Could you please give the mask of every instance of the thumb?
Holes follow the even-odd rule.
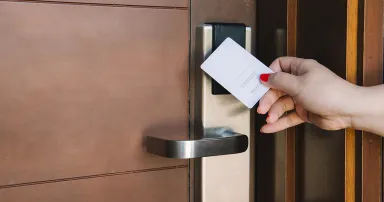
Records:
[[[277,73],[267,74],[261,74],[260,77],[261,83],[266,86],[275,89],[285,92],[290,95],[294,95],[298,94],[300,88],[299,77],[288,73],[282,72],[275,72]]]

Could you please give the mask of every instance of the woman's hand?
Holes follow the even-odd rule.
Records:
[[[281,57],[274,61],[269,67],[276,73],[270,74],[264,74],[259,77],[262,83],[271,88],[260,100],[257,112],[261,114],[268,113],[267,124],[261,128],[261,132],[266,133],[273,133],[306,122],[312,123],[323,129],[330,130],[337,130],[352,126],[352,117],[357,114],[356,108],[360,108],[353,101],[357,97],[360,87],[352,84],[342,79],[322,65],[313,60],[290,57]],[[286,115],[285,112],[294,110]]]

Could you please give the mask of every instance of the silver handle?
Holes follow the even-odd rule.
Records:
[[[187,159],[205,157],[223,155],[233,154],[245,152],[248,147],[248,136],[234,132],[230,129],[221,127],[222,128],[211,128],[205,129],[204,134],[202,139],[194,140],[169,140],[151,136],[147,136],[145,141],[146,151],[152,154],[168,158]]]

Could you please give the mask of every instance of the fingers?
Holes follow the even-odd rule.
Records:
[[[309,112],[305,109],[299,104],[297,105],[295,105],[295,109],[300,118],[306,122],[311,123],[313,123],[309,120],[308,116],[309,118]]]
[[[287,93],[291,95],[297,95],[299,92],[301,87],[300,82],[300,78],[291,74],[283,72],[276,72],[278,73],[273,73],[268,76],[267,80],[261,80],[262,84],[273,89],[276,89]]]
[[[305,69],[308,67],[304,65],[300,65],[305,61],[309,61],[308,60],[300,58],[292,57],[280,57],[271,63],[270,68],[272,70],[275,72],[283,72],[290,73],[296,75],[298,75],[299,69]]]
[[[342,129],[347,127],[347,123],[346,125],[339,117],[339,119],[335,118],[331,119],[326,119],[328,118],[313,113],[309,113],[308,115],[308,119],[315,125],[323,129],[328,130],[337,130]]]
[[[293,62],[295,59],[295,57],[280,57],[276,59],[270,64],[269,68],[273,71],[276,72],[281,72],[283,71],[281,63],[284,61],[284,64],[288,63],[288,64]]]
[[[274,73],[270,74],[266,79],[265,76],[260,76],[262,84],[273,89],[281,90],[282,91],[288,93],[288,94],[293,96],[298,94],[299,93],[302,86],[300,84],[300,77],[288,73],[282,72],[276,72],[278,73]]]
[[[257,107],[257,112],[260,114],[265,114],[269,111],[271,107],[278,99],[286,94],[286,93],[283,92],[275,89],[271,89],[260,99],[258,109]]]
[[[294,102],[292,98],[292,97],[286,95],[277,100],[277,102],[273,104],[268,113],[267,123],[273,123],[277,121],[284,113],[293,109],[294,109]]]
[[[299,90],[300,84],[300,79],[298,76],[303,74],[308,71],[308,64],[313,60],[308,60],[300,58],[292,57],[280,57],[270,64],[270,69],[276,73],[268,74],[262,74],[260,77],[262,84],[268,87],[280,90],[286,92],[291,95],[296,95]]]
[[[298,115],[296,112],[292,112],[285,116],[279,119],[274,123],[268,123],[263,126],[262,127],[260,131],[263,133],[273,133],[289,128],[300,124],[304,122]]]

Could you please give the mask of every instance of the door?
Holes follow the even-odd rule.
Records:
[[[127,1],[115,0],[100,1],[95,0],[55,1],[0,1],[0,201],[117,201],[222,201],[252,201],[253,193],[252,153],[253,147],[251,120],[252,111],[244,110],[236,111],[240,103],[229,95],[212,95],[210,78],[196,71],[199,56],[206,57],[210,51],[197,46],[206,40],[207,28],[199,33],[198,28],[209,22],[244,24],[245,48],[253,52],[255,33],[255,1],[219,0],[212,1],[196,0]],[[217,154],[209,157],[203,155],[196,158],[170,158],[152,154],[148,150],[148,137],[153,137],[184,140],[193,139],[204,135],[204,129],[213,127],[229,127],[232,135],[247,140],[238,151]],[[198,78],[202,78],[205,83],[197,83]],[[232,106],[223,109],[224,104]]]
[[[0,172],[0,201],[184,201],[188,201],[188,164],[186,160],[163,159],[147,154],[142,148],[142,136],[150,127],[157,124],[178,121],[179,130],[177,135],[183,138],[188,138],[188,29],[188,1],[114,1],[48,2],[0,2]],[[173,133],[174,128],[164,128],[161,132]]]

